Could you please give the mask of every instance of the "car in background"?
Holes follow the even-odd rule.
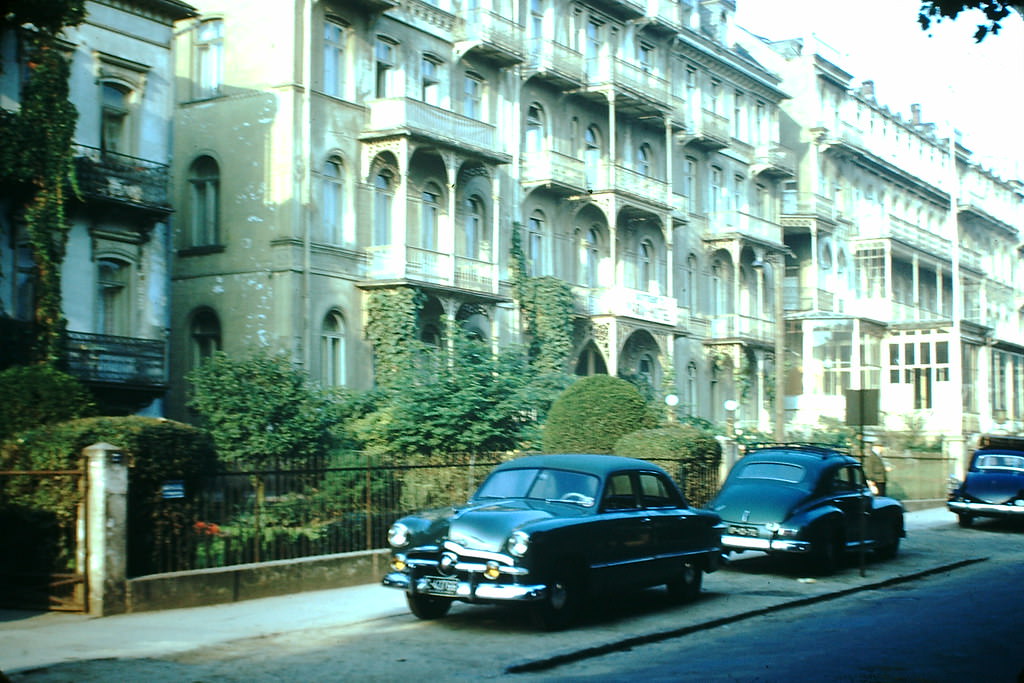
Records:
[[[390,572],[383,578],[383,585],[404,590],[412,613],[423,620],[444,617],[454,601],[532,605],[541,625],[549,629],[564,628],[573,620],[588,597],[617,596],[624,591],[665,584],[672,599],[683,601],[694,599],[701,590],[703,573],[716,570],[721,556],[719,515],[690,507],[673,479],[659,466],[642,460],[610,455],[557,454],[522,457],[495,467],[466,505],[428,511],[398,519],[387,533],[392,552]]]
[[[948,509],[957,515],[960,527],[969,527],[977,517],[1024,519],[1024,436],[982,435],[979,440],[978,448],[974,451],[964,480],[955,484],[947,502]]]
[[[707,507],[720,516],[726,526],[721,541],[726,552],[755,550],[777,555],[794,554],[806,556],[818,573],[833,573],[846,551],[868,549],[882,557],[895,557],[905,532],[903,507],[896,499],[872,494],[860,462],[848,454],[834,447],[800,443],[753,444],[734,466],[717,494]]]

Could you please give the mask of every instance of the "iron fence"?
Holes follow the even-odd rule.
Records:
[[[383,464],[366,457],[358,464],[215,474],[203,478],[189,491],[170,487],[172,497],[156,491],[149,499],[148,509],[139,510],[134,519],[150,519],[154,526],[146,558],[130,552],[129,573],[134,576],[383,548],[387,547],[386,532],[395,519],[412,512],[465,503],[492,468],[514,454],[493,454],[479,457],[451,457],[408,464]],[[652,460],[666,469],[682,486],[692,506],[703,506],[717,488],[717,466],[696,467],[677,460]]]

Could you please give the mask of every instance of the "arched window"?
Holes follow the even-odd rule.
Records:
[[[345,200],[343,169],[340,159],[332,158],[325,162],[321,172],[320,183],[320,207],[322,223],[322,232],[324,240],[329,243],[340,243],[342,238]]]
[[[344,320],[340,313],[336,311],[330,311],[325,317],[322,324],[320,358],[320,370],[321,382],[324,386],[335,387],[345,386],[346,381],[346,340],[345,336],[346,330]]]
[[[692,312],[696,312],[698,298],[697,283],[698,264],[695,254],[689,254],[686,260],[686,266],[684,276],[686,280],[685,290],[686,288],[685,304]]]
[[[527,274],[534,277],[548,274],[545,256],[545,246],[544,242],[545,222],[544,214],[539,211],[535,211],[528,220],[527,252],[526,259]]]
[[[477,260],[480,256],[481,242],[485,223],[484,216],[484,205],[479,196],[473,195],[464,200],[463,233],[463,245],[464,255]]]
[[[219,244],[220,239],[219,222],[219,165],[210,156],[202,156],[195,160],[190,167],[189,182],[191,195],[190,200],[191,214],[189,240],[190,246],[207,246]]]
[[[645,143],[640,146],[637,153],[637,166],[636,171],[646,177],[652,177],[652,154],[651,147]]]
[[[654,249],[652,244],[649,240],[645,240],[640,243],[638,253],[637,276],[637,289],[643,291],[654,292],[656,289],[656,283],[654,280],[655,267],[654,262]]]
[[[600,259],[599,232],[596,227],[592,227],[586,233],[583,239],[583,270],[580,284],[592,288],[598,287],[598,275]]]
[[[130,320],[131,310],[131,267],[129,263],[116,259],[101,258],[98,262],[98,302],[98,316],[99,328],[103,334],[118,336],[131,336],[131,324]]]
[[[391,240],[391,215],[394,190],[394,173],[389,169],[383,169],[375,175],[374,184],[373,223],[372,245],[377,246],[389,244]]]
[[[198,367],[212,356],[215,352],[219,351],[222,347],[220,322],[216,314],[207,308],[194,313],[190,329],[190,365],[192,369]]]
[[[539,105],[534,104],[528,108],[526,122],[526,130],[525,151],[529,153],[538,153],[544,150],[544,146],[545,132],[544,127],[545,123],[543,111]]]
[[[433,251],[438,250],[438,241],[440,214],[441,190],[437,184],[432,182],[427,184],[421,195],[421,216],[420,247],[426,250]]]
[[[198,29],[195,48],[195,68],[194,81],[197,90],[196,95],[200,97],[210,97],[220,94],[223,83],[224,68],[223,21],[219,19],[211,19],[201,23]]]
[[[697,409],[697,366],[695,362],[691,361],[687,364],[686,377],[686,413],[694,417],[698,414]]]
[[[584,161],[587,186],[588,190],[592,190],[598,186],[599,172],[602,152],[601,151],[601,141],[599,132],[596,127],[591,126],[586,129],[584,136]]]
[[[128,91],[117,85],[105,82],[102,86],[102,98],[100,144],[101,150],[105,153],[131,154],[130,135],[130,107],[129,103],[130,95]]]

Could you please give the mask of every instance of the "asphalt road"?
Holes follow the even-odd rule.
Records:
[[[684,649],[704,638],[717,639],[740,627],[776,630],[770,620],[786,613],[799,623],[800,615],[851,599],[877,602],[886,591],[923,586],[950,576],[953,580],[1008,558],[1020,563],[1022,530],[980,527],[959,530],[952,515],[940,509],[908,514],[908,536],[896,560],[865,563],[862,572],[856,556],[835,576],[813,579],[802,575],[798,565],[781,564],[754,552],[735,560],[728,568],[707,576],[700,600],[685,607],[667,605],[663,589],[606,598],[575,629],[554,633],[538,632],[525,612],[503,607],[457,605],[446,619],[423,623],[407,613],[401,593],[375,586],[294,595],[229,605],[91,619],[76,615],[0,615],[0,666],[13,681],[279,681],[392,681],[396,678],[432,679],[436,681],[525,680],[566,680],[586,675],[622,680],[624,672],[638,672],[659,648]],[[624,670],[575,669],[605,665],[621,657],[632,657]],[[956,622],[936,615],[937,630],[956,631]],[[706,680],[673,676],[671,680]],[[879,677],[845,680],[891,680]]]

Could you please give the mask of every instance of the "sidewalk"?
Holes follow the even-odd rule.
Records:
[[[69,661],[105,658],[152,657],[205,648],[228,641],[367,621],[408,613],[403,594],[375,583],[361,586],[295,594],[228,604],[101,617],[70,613],[0,610],[0,672],[9,673]],[[906,526],[911,536],[914,530],[953,523],[954,519],[944,507],[906,513]],[[934,566],[950,562],[950,557],[935,557]]]

